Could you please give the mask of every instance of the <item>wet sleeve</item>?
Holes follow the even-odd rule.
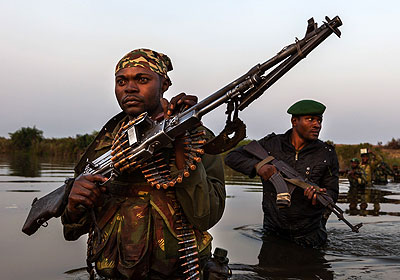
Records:
[[[204,154],[201,162],[197,164],[196,170],[190,172],[190,176],[188,178],[184,178],[182,183],[176,184],[176,195],[183,208],[184,212],[188,219],[194,226],[200,230],[208,230],[213,226],[221,219],[225,206],[226,193],[225,189],[223,164],[220,156]]]
[[[339,166],[337,157],[336,152],[332,146],[330,161],[328,168],[328,169],[325,173],[322,180],[322,186],[327,189],[327,194],[336,202],[338,198],[339,190],[339,172],[338,174]]]
[[[234,170],[246,175],[247,175],[251,178],[255,177],[256,173],[255,166],[260,160],[254,159],[255,158],[243,149],[243,146],[242,146],[238,148],[228,153],[228,154],[225,158],[225,164]]]
[[[87,213],[86,211],[82,213],[82,216],[79,221],[78,221],[74,223],[71,222],[69,217],[67,211],[65,210],[61,217],[61,221],[63,225],[63,232],[65,240],[69,241],[73,241],[78,239],[81,236],[89,232],[90,224],[89,218]]]

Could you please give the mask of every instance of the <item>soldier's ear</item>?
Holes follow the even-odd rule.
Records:
[[[291,119],[292,127],[296,127],[297,126],[298,118],[294,116],[292,116]]]
[[[163,93],[168,90],[168,89],[170,85],[170,84],[169,80],[168,80],[164,78],[162,80],[161,89],[162,93]]]

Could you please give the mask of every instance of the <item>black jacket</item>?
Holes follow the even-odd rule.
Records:
[[[291,143],[291,135],[292,131],[291,129],[284,134],[276,135],[273,133],[258,141],[272,156],[287,163],[300,173],[303,177],[308,179],[323,188],[327,188],[327,193],[336,203],[339,189],[338,180],[338,160],[333,146],[319,140],[314,141],[297,152]],[[303,190],[297,187],[292,193],[291,206],[284,209],[278,209],[276,206],[276,192],[274,186],[268,181],[262,180],[263,186],[263,197],[264,227],[277,232],[298,236],[304,235],[319,228],[324,209],[321,205],[313,206],[310,201],[303,194]],[[240,147],[229,153],[225,159],[225,163],[235,170],[252,177],[256,175],[254,165],[260,162],[242,148],[244,147]]]

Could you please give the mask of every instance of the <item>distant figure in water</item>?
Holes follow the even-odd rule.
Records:
[[[400,171],[397,164],[395,164],[392,166],[393,170],[393,178],[395,183],[400,183]]]
[[[365,148],[364,148],[360,150],[361,156],[361,162],[360,166],[364,171],[366,175],[368,185],[372,185],[373,179],[374,170],[376,169],[378,165],[382,160],[381,158],[376,156],[375,153]]]
[[[305,190],[297,187],[291,192],[291,206],[279,209],[277,205],[277,191],[269,179],[277,172],[276,168],[272,165],[259,160],[249,153],[242,146],[229,153],[225,159],[226,164],[235,170],[252,177],[260,175],[263,185],[263,205],[264,219],[263,228],[266,236],[271,235],[290,240],[304,247],[318,247],[323,245],[327,242],[326,222],[329,214],[325,209],[316,199],[316,191],[315,187],[309,187]],[[257,142],[273,157],[286,163],[296,170],[302,177],[316,184],[336,202],[338,197],[339,186],[338,165],[337,156],[334,147],[318,139],[322,125],[322,116],[326,107],[317,101],[309,100],[302,100],[292,105],[287,111],[291,116],[292,127],[284,134],[270,134]]]
[[[351,168],[347,175],[349,182],[351,187],[358,188],[364,188],[367,184],[367,180],[365,172],[360,166],[359,163],[360,163],[359,159],[355,158],[354,158],[350,160]]]
[[[378,164],[373,173],[373,178],[374,184],[379,185],[384,185],[388,184],[388,180],[387,177],[389,176],[393,176],[393,172],[389,165],[383,161]]]

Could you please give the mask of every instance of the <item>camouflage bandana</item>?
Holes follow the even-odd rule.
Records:
[[[137,49],[130,52],[123,57],[117,64],[115,71],[115,73],[122,69],[130,67],[141,67],[146,68],[162,76],[168,80],[170,85],[172,84],[170,79],[167,74],[167,72],[173,70],[172,63],[168,56],[149,49],[145,49]]]

